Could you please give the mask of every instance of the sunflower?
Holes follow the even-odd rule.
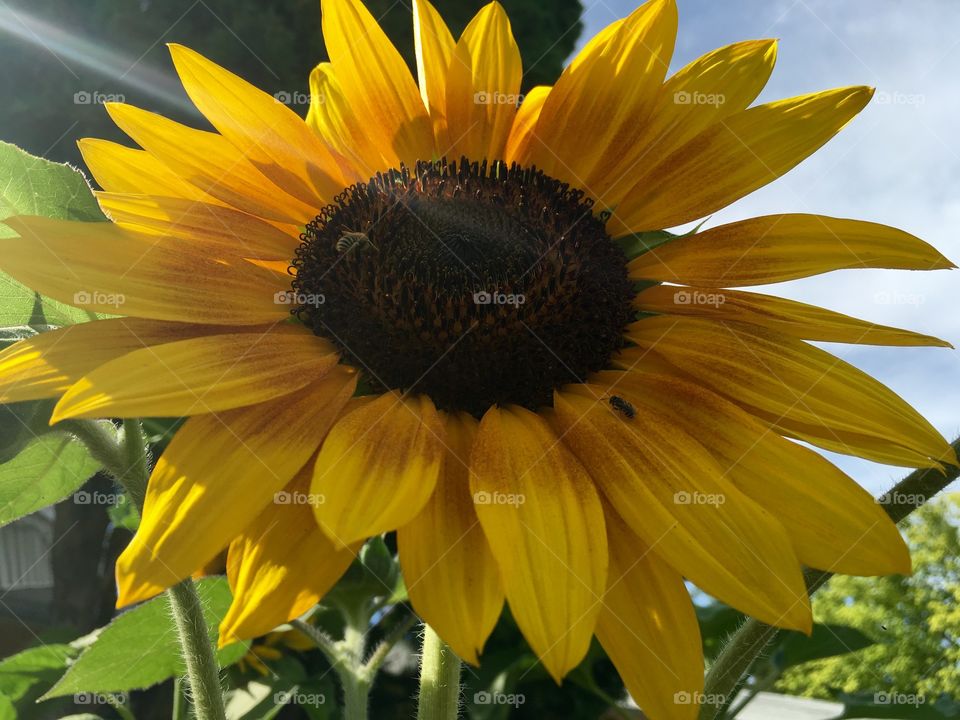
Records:
[[[52,419],[159,416],[188,417],[151,473],[140,529],[117,563],[120,607],[141,601],[184,579],[226,547],[234,601],[221,627],[221,642],[261,635],[315,605],[342,575],[365,539],[396,530],[400,561],[414,607],[464,660],[475,663],[506,602],[543,666],[558,682],[582,660],[595,634],[641,706],[654,718],[694,718],[704,670],[698,628],[685,580],[766,623],[809,632],[812,618],[800,567],[863,575],[910,572],[909,554],[894,525],[863,488],[799,440],[830,450],[911,468],[957,462],[945,439],[897,395],[857,369],[806,341],[943,346],[943,341],[763,294],[726,288],[775,283],[846,268],[940,269],[954,267],[939,252],[907,232],[863,221],[788,213],[736,222],[669,239],[659,231],[703,218],[784,174],[825,143],[868,103],[872,89],[850,86],[750,107],[772,72],[777,43],[762,39],[723,46],[666,77],[678,26],[674,0],[652,0],[592,38],[552,87],[536,87],[521,99],[522,64],[507,16],[496,1],[481,9],[457,41],[428,1],[414,2],[417,82],[360,0],[322,0],[323,29],[330,58],[310,75],[312,102],[307,119],[187,47],[170,47],[187,94],[216,131],[196,130],[122,103],[106,109],[138,149],[95,139],[80,143],[110,225],[18,216],[6,221],[18,237],[2,239],[1,269],[51,298],[108,313],[120,297],[123,316],[97,320],[24,340],[0,354],[0,401],[60,397]]]

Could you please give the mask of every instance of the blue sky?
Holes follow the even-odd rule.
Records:
[[[780,40],[777,67],[759,102],[845,85],[868,84],[878,88],[872,104],[827,146],[784,177],[713,216],[707,225],[778,212],[811,212],[891,224],[920,236],[960,263],[960,147],[956,134],[960,123],[960,86],[955,79],[960,67],[960,4],[949,0],[920,0],[908,3],[891,0],[725,0],[678,0],[681,25],[672,70],[713,49],[737,40],[772,37]],[[929,273],[857,270],[845,271],[762,289],[874,321],[937,335],[960,347],[960,270]],[[822,346],[880,379],[919,409],[950,440],[960,432],[960,353],[949,349]],[[834,455],[829,456],[875,494],[884,490],[907,471]],[[630,0],[585,0],[583,43],[609,22],[630,13],[639,4]]]

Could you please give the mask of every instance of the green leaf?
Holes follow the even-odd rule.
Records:
[[[50,432],[49,420],[56,402],[55,400],[36,400],[0,405],[0,465],[9,462],[22,452],[31,441]]]
[[[945,694],[935,699],[926,697],[920,694],[879,692],[872,693],[840,694],[838,700],[845,703],[843,714],[836,716],[835,720],[844,720],[848,718],[859,718],[909,720],[954,720],[960,717],[960,704]]]
[[[83,221],[101,221],[105,219],[98,206],[87,182],[81,173],[68,165],[58,164],[30,155],[12,144],[0,142],[0,174],[6,179],[0,190],[0,221],[15,215],[36,215],[53,218]],[[0,273],[0,326],[29,325],[37,314],[35,305],[36,293],[4,273]],[[41,298],[42,313],[47,324],[58,326],[82,322],[93,318],[94,314],[47,298]],[[0,238],[14,236],[13,231],[0,222]]]
[[[183,662],[168,598],[162,595],[122,614],[101,631],[95,640],[42,699],[48,699],[82,692],[111,693],[145,688],[184,673],[186,669]],[[225,578],[207,578],[197,583],[211,640],[216,641],[219,623],[226,613],[231,601],[230,591]],[[246,653],[247,644],[235,643],[219,651],[218,660],[222,668],[235,663]]]
[[[17,720],[17,712],[12,700],[4,695],[0,694],[0,720]]]
[[[855,628],[837,624],[815,624],[812,633],[809,637],[797,632],[784,632],[784,639],[773,653],[773,659],[779,668],[784,669],[810,661],[833,657],[860,650],[875,644],[874,640]]]
[[[93,459],[85,446],[69,436],[57,433],[52,433],[34,439],[13,459],[0,465],[0,526],[60,501],[73,493],[100,469],[100,464]]]
[[[31,689],[40,684],[49,688],[61,675],[71,659],[80,652],[68,644],[48,644],[24,650],[0,662],[0,695],[12,701],[19,701],[28,696]],[[0,710],[0,718],[4,717]]]

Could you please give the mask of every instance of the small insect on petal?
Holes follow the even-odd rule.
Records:
[[[633,419],[635,417],[636,411],[632,404],[626,400],[618,396],[611,396],[609,399],[609,403],[611,407],[629,419]]]

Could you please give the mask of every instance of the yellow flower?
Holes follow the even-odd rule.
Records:
[[[792,213],[736,222],[673,240],[628,261],[614,239],[701,219],[787,172],[837,133],[872,97],[869,87],[842,88],[750,107],[772,70],[777,46],[770,40],[739,42],[705,55],[666,79],[678,24],[673,0],[652,0],[594,37],[552,86],[532,89],[517,110],[523,69],[507,16],[495,1],[481,10],[456,42],[430,3],[417,0],[414,16],[419,85],[360,0],[323,0],[323,27],[330,58],[311,75],[312,104],[306,122],[281,103],[187,48],[172,46],[173,59],[188,94],[216,131],[195,130],[134,107],[112,103],[107,111],[141,150],[93,139],[80,143],[111,225],[22,217],[6,221],[19,237],[1,240],[0,268],[52,298],[126,316],[65,328],[21,342],[0,355],[0,402],[61,396],[53,418],[190,416],[153,470],[139,533],[117,563],[121,605],[142,601],[187,576],[227,546],[234,603],[221,628],[223,642],[261,634],[309,609],[337,581],[367,537],[395,530],[412,604],[458,654],[474,664],[506,601],[530,645],[557,682],[579,662],[595,633],[639,703],[652,718],[694,718],[703,675],[699,632],[683,578],[764,622],[805,631],[812,623],[800,566],[864,575],[910,571],[909,555],[895,527],[864,490],[821,456],[787,438],[881,462],[921,468],[957,461],[943,437],[892,391],[807,341],[944,346],[943,341],[770,296],[724,289],[777,282],[852,267],[931,269],[954,267],[931,246],[900,230],[860,221]]]

